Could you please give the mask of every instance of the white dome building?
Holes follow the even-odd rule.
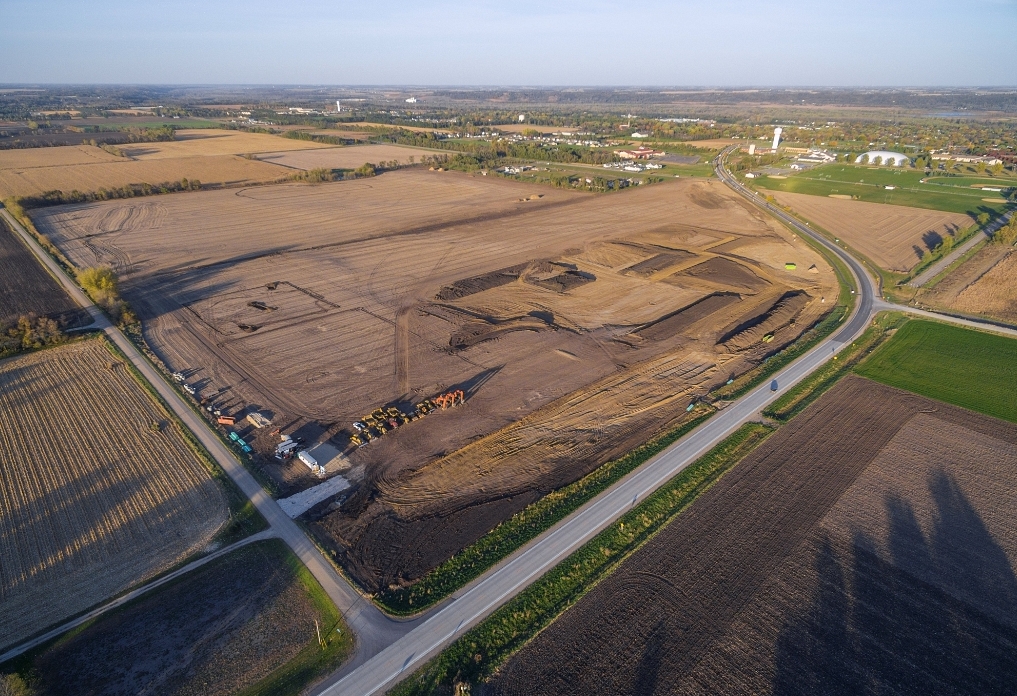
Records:
[[[883,165],[894,166],[904,166],[910,163],[910,157],[901,153],[889,151],[869,151],[857,157],[854,163],[862,163],[863,161],[871,163],[878,157]]]

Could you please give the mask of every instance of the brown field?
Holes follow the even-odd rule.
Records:
[[[139,694],[183,696],[237,693],[259,682],[277,668],[304,653],[319,653],[314,622],[317,618],[327,636],[332,622],[322,614],[298,576],[299,563],[279,540],[254,543],[185,575],[183,579],[145,596],[55,644],[33,659],[32,668],[40,677],[32,693],[40,695],[85,694],[108,696],[132,696]]]
[[[375,164],[384,161],[396,160],[401,164],[408,164],[411,160],[420,161],[425,155],[448,155],[450,151],[431,150],[393,145],[357,145],[345,147],[332,147],[310,151],[265,153],[258,156],[258,160],[275,164],[294,169],[307,170],[318,168],[339,169],[354,169],[368,162]]]
[[[416,169],[320,186],[293,185],[44,209],[35,222],[77,265],[112,264],[120,274],[124,293],[143,318],[147,340],[173,370],[188,370],[193,383],[237,413],[255,405],[272,416],[276,425],[347,451],[359,489],[338,511],[313,515],[325,544],[334,545],[358,580],[371,588],[411,580],[532,501],[681,420],[690,399],[790,342],[832,307],[836,278],[817,254],[738,200],[719,182],[678,181],[602,196],[537,187],[501,179]],[[352,450],[344,430],[378,405],[411,404],[455,387],[467,393],[467,404],[406,425],[363,448]],[[279,465],[269,458],[260,462],[288,494],[314,482],[302,464]],[[272,439],[264,432],[254,443],[262,453]],[[785,261],[796,261],[799,270],[784,271]]]
[[[17,321],[19,317],[31,315],[44,316],[54,319],[64,328],[82,325],[92,322],[87,312],[78,307],[36,259],[32,253],[8,226],[5,220],[0,217],[0,330]]]
[[[276,153],[286,150],[312,150],[328,146],[270,135],[221,130],[178,130],[176,142],[126,143],[118,146],[128,157],[118,157],[96,147],[86,145],[8,150],[0,151],[0,199],[11,196],[35,196],[51,190],[93,192],[101,188],[112,188],[141,183],[156,185],[186,178],[208,184],[235,184],[273,182],[287,177],[287,171],[253,160],[246,159],[237,155],[269,151]]]
[[[228,511],[223,493],[175,429],[132,376],[97,339],[0,362],[0,526],[0,597],[4,610],[0,615],[0,645],[10,645],[159,573],[206,547],[226,520]]]
[[[133,159],[146,160],[203,156],[240,155],[251,153],[312,150],[329,146],[313,142],[293,139],[267,134],[238,131],[209,129],[177,130],[174,141],[135,143],[118,146],[124,153]]]
[[[1005,693],[1017,678],[1017,527],[1011,513],[1017,488],[1017,426],[851,376],[773,436],[581,600],[514,656],[482,691],[487,694],[761,694],[870,693],[919,694]]]
[[[955,301],[950,306],[958,311],[976,314],[982,314],[1011,322],[1017,322],[1017,253],[1011,248],[1002,254],[1000,259],[959,292]],[[1007,249],[999,245],[992,245],[1001,249]]]
[[[787,206],[849,244],[882,268],[901,273],[909,272],[923,256],[939,244],[945,236],[971,225],[973,221],[968,215],[908,207],[776,191],[771,193],[781,205]]]

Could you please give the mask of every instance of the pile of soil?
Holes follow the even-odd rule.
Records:
[[[725,332],[718,341],[718,345],[729,351],[741,351],[760,341],[765,335],[770,334],[794,322],[810,300],[810,296],[803,291],[791,291],[785,293],[768,309],[742,322]]]
[[[450,336],[449,347],[455,350],[461,350],[485,341],[496,338],[515,331],[540,331],[557,328],[552,315],[548,312],[532,312],[526,315],[498,321],[479,319],[474,319],[464,324]]]
[[[768,282],[760,278],[746,267],[734,261],[721,257],[714,257],[676,274],[671,278],[690,277],[697,278],[723,285],[754,291],[759,290],[768,286]]]
[[[635,275],[647,277],[685,260],[696,257],[693,253],[681,250],[669,250],[657,254],[626,269],[624,272]]]
[[[678,334],[697,322],[724,308],[741,300],[740,294],[732,293],[713,293],[680,310],[666,315],[635,330],[633,334],[642,338],[652,340],[662,340]]]
[[[449,301],[461,298],[510,283],[518,279],[527,268],[529,264],[520,264],[480,275],[455,281],[450,285],[442,287],[435,297],[440,301]]]

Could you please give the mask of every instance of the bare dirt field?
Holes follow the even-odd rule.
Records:
[[[1017,677],[1017,530],[1011,513],[1017,477],[1017,426],[850,376],[764,444],[507,663],[482,692],[489,694],[792,694],[843,693],[946,694],[1006,692]]]
[[[35,221],[77,265],[111,264],[119,271],[124,293],[143,319],[147,340],[173,370],[185,370],[200,392],[239,416],[256,407],[273,418],[274,425],[346,451],[353,470],[344,474],[360,487],[341,508],[326,503],[311,512],[317,530],[363,584],[372,588],[411,581],[527,504],[681,420],[691,397],[756,364],[820,319],[836,295],[835,275],[815,252],[736,199],[720,182],[677,181],[612,195],[581,194],[477,176],[415,169],[335,184],[278,186],[39,210]],[[414,421],[357,450],[349,445],[350,424],[378,406],[395,404],[407,410],[420,400],[453,389],[464,390],[467,404]],[[303,464],[278,464],[268,458],[261,465],[287,495],[315,482]],[[272,453],[268,428],[253,439],[257,451]]]
[[[780,204],[787,206],[846,242],[884,269],[902,273],[910,271],[924,255],[941,243],[944,237],[974,223],[968,215],[900,206],[794,193],[770,192]]]
[[[280,541],[266,541],[249,545],[184,576],[182,580],[145,596],[54,645],[35,658],[32,665],[40,680],[33,691],[41,696],[72,693],[108,696],[133,696],[137,694],[160,694],[178,696],[237,693],[267,677],[273,670],[304,653],[319,653],[314,622],[317,618],[325,634],[331,631],[331,621],[323,615],[299,576],[299,563]]]
[[[377,164],[382,161],[397,161],[401,164],[407,164],[413,161],[420,161],[424,156],[440,154],[448,155],[449,151],[431,150],[393,145],[358,145],[346,147],[331,147],[327,149],[308,150],[299,152],[280,152],[260,154],[257,160],[275,164],[294,169],[307,170],[318,168],[339,169],[354,169],[366,163]]]
[[[32,253],[8,227],[4,220],[0,218],[0,330],[17,321],[19,317],[33,315],[54,318],[63,329],[90,323],[90,318],[84,310],[80,309],[37,261]]]
[[[227,518],[228,510],[223,492],[166,417],[121,363],[97,339],[0,361],[0,531],[0,604],[0,645],[10,645],[166,569],[207,546]]]

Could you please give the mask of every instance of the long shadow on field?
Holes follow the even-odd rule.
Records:
[[[927,535],[908,501],[892,495],[885,500],[889,517],[888,560],[876,552],[876,540],[859,533],[848,543],[824,536],[816,544],[814,560],[815,583],[811,604],[785,624],[777,641],[773,693],[782,696],[804,694],[997,694],[1012,693],[1017,679],[1017,579],[1006,555],[952,476],[940,470],[927,481],[936,509]]]

